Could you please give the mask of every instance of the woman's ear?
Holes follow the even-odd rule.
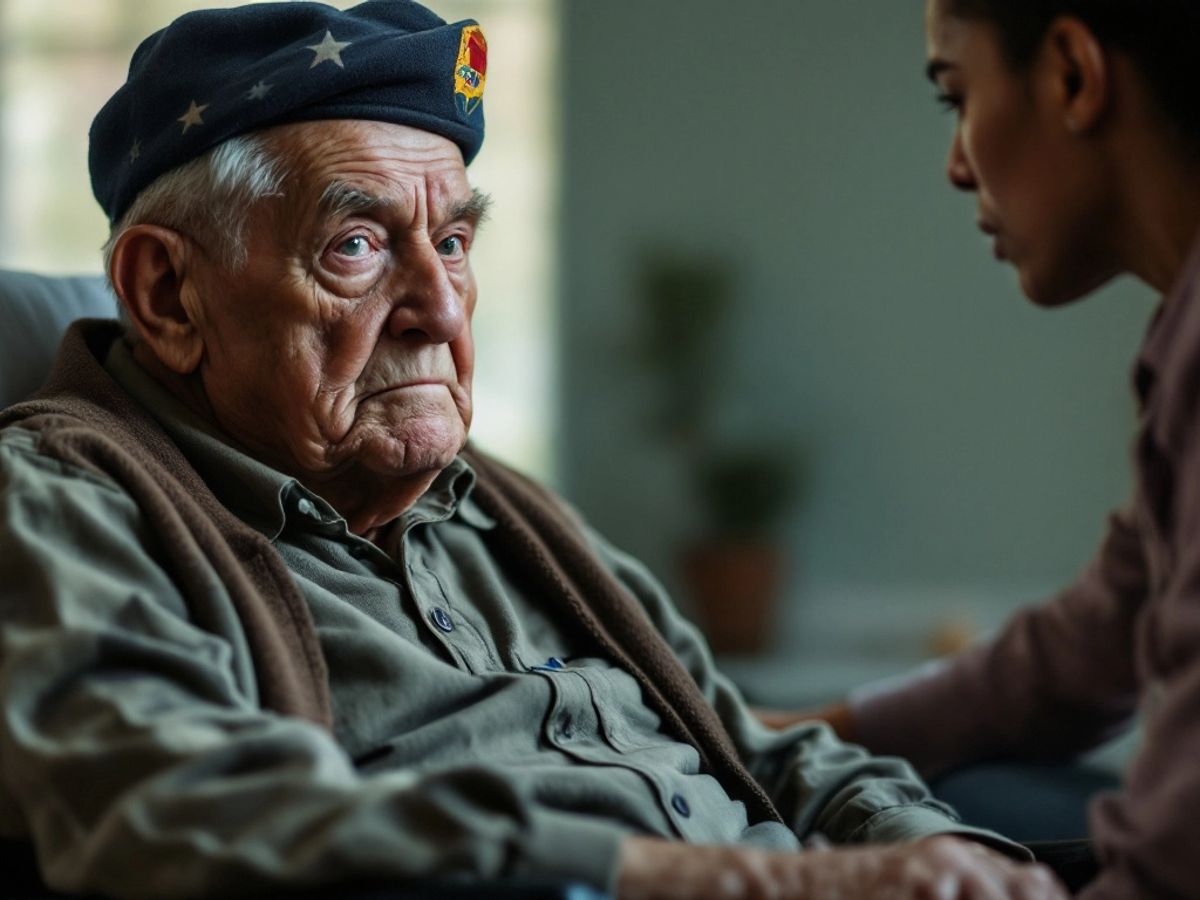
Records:
[[[1060,16],[1051,23],[1044,42],[1045,62],[1052,85],[1054,99],[1060,108],[1064,126],[1073,134],[1082,134],[1092,130],[1103,118],[1111,103],[1111,61],[1105,48],[1090,28],[1079,19],[1071,16]]]
[[[188,270],[190,244],[185,236],[173,230],[154,225],[140,224],[126,229],[117,239],[110,261],[110,279],[140,340],[148,346],[163,365],[181,375],[191,374],[199,365],[205,347],[195,319],[196,310],[184,298],[183,287]]]

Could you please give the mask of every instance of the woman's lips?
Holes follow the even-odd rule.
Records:
[[[981,218],[977,220],[977,226],[982,233],[991,238],[993,256],[998,260],[1002,260],[1006,259],[1003,248],[999,230],[995,224],[985,219]]]

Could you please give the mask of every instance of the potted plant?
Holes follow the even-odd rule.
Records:
[[[679,554],[682,578],[696,618],[716,653],[751,653],[761,651],[769,640],[788,559],[780,543],[780,529],[799,492],[803,461],[797,445],[776,435],[758,441],[743,434],[733,441],[718,428],[729,374],[717,363],[729,357],[716,342],[728,331],[736,278],[731,266],[717,257],[656,253],[641,265],[641,280],[644,320],[642,355],[659,388],[652,421],[656,430],[677,457],[698,513],[696,527]]]

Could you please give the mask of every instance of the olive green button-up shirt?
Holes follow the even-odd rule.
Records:
[[[842,745],[820,726],[768,732],[750,715],[734,688],[716,672],[701,638],[678,614],[643,567],[592,535],[599,557],[641,602],[724,720],[743,759],[789,823],[754,823],[714,778],[701,772],[697,751],[665,734],[632,676],[599,658],[511,580],[483,542],[494,523],[471,500],[474,473],[459,459],[374,544],[349,532],[342,516],[319,496],[233,446],[157,386],[118,342],[106,362],[109,373],[159,420],[222,503],[274,542],[309,604],[329,670],[335,733],[257,709],[253,673],[235,613],[199,630],[154,560],[158,550],[131,500],[111,484],[39,455],[36,435],[14,427],[0,433],[0,679],[5,711],[0,828],[13,835],[33,830],[51,883],[130,896],[177,896],[319,882],[355,875],[402,878],[447,873],[567,877],[611,888],[620,840],[632,832],[712,844],[747,843],[770,849],[798,850],[800,837],[819,832],[836,842],[893,840],[962,829],[903,763]]]

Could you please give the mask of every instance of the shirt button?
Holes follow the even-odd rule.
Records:
[[[677,793],[671,799],[671,804],[674,809],[681,817],[687,818],[691,815],[690,807],[686,800],[682,795]]]
[[[321,517],[320,513],[312,502],[306,498],[301,498],[297,503],[297,509],[301,514],[320,521]]]
[[[438,629],[446,633],[448,633],[454,630],[454,625],[449,615],[441,607],[432,609],[431,620]]]

